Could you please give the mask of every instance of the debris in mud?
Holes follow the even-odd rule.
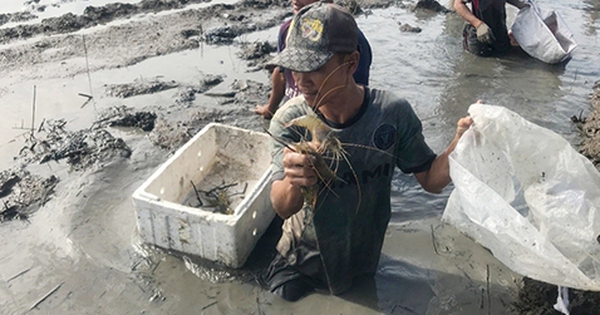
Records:
[[[223,82],[223,76],[219,75],[204,75],[199,81],[199,83],[194,85],[181,86],[175,99],[175,103],[180,104],[191,104],[195,99],[197,93],[203,93],[215,86]]]
[[[0,222],[2,222],[16,219],[27,220],[31,214],[46,203],[54,192],[54,188],[58,182],[58,178],[53,175],[47,178],[31,174],[22,168],[7,170],[0,172]]]
[[[357,0],[335,0],[334,3],[342,7],[347,9],[352,15],[358,15],[362,13],[364,13],[360,5]]]
[[[276,51],[277,49],[276,45],[268,42],[269,41],[259,42],[258,41],[253,43],[242,43],[242,47],[238,55],[240,59],[248,61],[247,63],[248,71],[253,72],[259,71],[264,69],[264,64],[272,59],[271,53]]]
[[[8,195],[12,192],[12,188],[19,182],[21,181],[22,176],[18,174],[13,171],[4,171],[0,173],[0,198],[6,197]]]
[[[270,86],[266,86],[259,82],[251,80],[235,80],[230,87],[236,94],[234,100],[234,104],[245,105],[249,105],[248,109],[257,104],[262,102],[268,98],[270,91]]]
[[[157,119],[155,127],[149,135],[150,141],[155,145],[161,148],[173,151],[179,148],[189,140],[203,127],[210,122],[219,122],[221,113],[220,111],[209,111],[205,112],[201,112],[202,114],[198,115],[199,112],[190,114],[191,118],[190,120],[173,122],[167,119]]]
[[[584,118],[575,116],[572,119],[580,129],[585,138],[580,145],[579,152],[588,158],[595,165],[598,170],[600,170],[600,81],[597,81],[594,86],[592,95],[590,101],[593,111],[588,117]]]
[[[105,129],[97,126],[93,126],[88,129],[73,131],[68,131],[64,129],[67,121],[61,120],[48,120],[43,123],[38,133],[45,133],[45,138],[29,137],[20,151],[18,157],[25,161],[25,163],[37,162],[41,164],[53,160],[58,162],[63,159],[67,159],[67,163],[76,171],[84,170],[96,165],[109,161],[116,157],[121,157],[128,158],[131,154],[131,150],[121,138],[116,138]]]
[[[232,200],[230,199],[233,197],[239,196],[243,199],[247,189],[248,184],[247,181],[240,191],[230,191],[231,187],[238,186],[239,183],[224,184],[213,188],[207,191],[197,189],[196,185],[192,181],[191,183],[194,190],[195,199],[189,203],[189,206],[197,208],[201,207],[206,208],[212,208],[213,212],[230,215],[233,214],[233,209],[231,209]]]
[[[437,1],[435,0],[420,0],[416,5],[414,9],[415,10],[423,9],[445,14],[451,12],[453,12],[452,11],[448,9]]]
[[[0,14],[0,26],[6,24],[6,23],[17,22],[22,22],[37,18],[34,14],[33,16],[30,12],[19,12],[15,13],[6,13]]]
[[[562,313],[555,310],[553,306],[557,302],[558,291],[557,286],[538,281],[524,276],[521,289],[519,291],[518,300],[513,304],[519,314],[527,315],[534,314],[561,315]],[[571,314],[586,315],[597,314],[598,307],[600,306],[600,293],[596,292],[568,289],[569,303],[568,308]]]
[[[225,25],[227,26],[219,27],[215,28],[208,31],[202,36],[202,40],[209,44],[231,44],[234,38],[238,36],[242,33],[237,27],[233,26]]]
[[[263,58],[267,55],[267,56],[271,53],[276,51],[276,45],[272,44],[267,41],[261,42],[257,41],[252,43],[242,43],[242,51],[238,53],[238,57],[244,60],[251,60]]]
[[[403,23],[405,24],[401,24],[400,29],[403,32],[410,32],[415,33],[419,33],[423,30],[419,27],[414,27],[408,24],[409,23]]]
[[[197,29],[186,29],[181,31],[181,35],[186,39],[193,37],[195,37],[200,36],[201,30]]]
[[[130,127],[139,128],[146,132],[151,131],[154,127],[154,123],[157,117],[157,116],[154,112],[144,111],[140,111],[132,113],[133,109],[124,106],[115,106],[111,107],[101,114],[99,119],[95,122],[103,126],[107,125],[111,127]]]
[[[105,85],[107,95],[115,97],[124,98],[145,94],[150,94],[165,90],[171,89],[176,87],[179,85],[174,81],[172,80],[168,82],[165,82],[158,79],[147,80],[143,79],[135,79],[133,83],[117,84],[111,84]]]

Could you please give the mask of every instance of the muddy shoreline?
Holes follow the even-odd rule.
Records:
[[[203,73],[189,81],[165,80],[159,77],[121,81],[85,92],[81,108],[102,107],[84,128],[72,127],[67,120],[43,120],[15,155],[14,165],[0,172],[0,229],[11,229],[10,235],[19,235],[20,224],[39,227],[41,223],[28,223],[38,210],[41,221],[66,213],[75,225],[66,234],[69,238],[79,234],[83,228],[91,228],[93,233],[117,235],[130,232],[131,223],[119,228],[91,227],[85,222],[103,214],[92,214],[97,207],[94,197],[124,199],[117,208],[129,211],[131,191],[173,152],[210,122],[221,122],[253,130],[261,130],[266,124],[252,113],[252,107],[268,99],[269,85],[252,79],[229,81],[218,74]],[[241,54],[236,56],[251,71],[262,71],[262,65],[274,50],[274,42],[244,42],[245,34],[275,27],[292,14],[287,0],[247,0],[234,5],[219,4],[197,9],[186,9],[187,5],[205,3],[200,0],[144,0],[135,5],[115,4],[89,9],[81,16],[69,14],[30,25],[0,29],[0,82],[70,78],[105,70],[128,68],[150,58],[200,48],[207,44],[240,47]],[[197,260],[185,261],[186,268],[177,267],[183,256],[178,253],[171,255],[137,244],[141,247],[133,250],[128,236],[118,250],[100,244],[87,255],[102,261],[99,253],[116,252],[115,256],[128,256],[125,263],[109,261],[104,272],[108,280],[101,281],[76,270],[78,276],[90,282],[99,281],[103,287],[112,287],[111,280],[123,291],[141,288],[140,294],[121,298],[102,290],[78,297],[80,301],[108,296],[111,302],[92,303],[89,312],[126,310],[138,312],[141,304],[156,303],[155,310],[165,312],[175,309],[226,312],[233,311],[214,304],[224,298],[219,293],[228,289],[209,284],[233,282],[247,286],[250,292],[261,291],[253,282],[253,274],[264,267],[273,250],[254,251],[245,270],[231,271]],[[593,111],[588,115],[571,119],[581,128],[584,139],[579,150],[600,169],[600,81],[595,84],[590,100]],[[553,314],[552,304],[556,301],[556,287],[524,280],[517,305],[507,306],[519,314]],[[21,311],[24,304],[52,290],[55,285],[35,291],[31,284],[16,285],[17,281],[27,276],[34,267],[22,268],[12,265],[2,278],[7,285],[0,285],[0,293],[10,292],[11,284],[27,294],[25,300],[10,294],[13,304],[3,304],[9,312]],[[365,14],[371,9],[398,5],[414,9],[416,2],[380,0],[367,0],[359,3],[348,1],[343,4]],[[584,310],[600,306],[599,294],[581,292],[572,314],[586,314]],[[188,296],[189,287],[204,293],[197,301],[192,297],[179,308],[162,293],[170,288],[178,296]],[[130,98],[142,97],[165,91],[173,93],[164,104],[147,104],[137,101],[125,107]],[[257,293],[238,303],[252,304],[245,311],[260,312],[272,301]],[[156,277],[170,272],[184,279],[181,288],[173,288],[171,283],[157,283]],[[49,301],[50,310],[58,311],[82,305],[65,297],[63,301]],[[0,23],[34,19],[35,12],[0,16]],[[203,283],[194,283],[186,273],[191,270]],[[125,170],[138,173],[132,178],[118,177]],[[77,267],[82,269],[89,268],[98,262],[90,260]],[[130,282],[114,274],[114,269],[134,279]],[[65,288],[74,292],[83,286],[66,284]],[[54,252],[78,251],[68,245]],[[128,218],[131,213],[119,213],[113,220]],[[277,221],[267,233],[277,235]],[[272,248],[272,241],[265,239],[262,248]],[[101,104],[103,96],[112,98],[111,104]],[[231,293],[223,299],[237,299],[241,297]],[[203,102],[213,102],[215,106],[197,106]],[[70,207],[61,206],[61,202],[73,203]],[[18,249],[2,242],[4,248]],[[0,96],[9,92],[0,88]],[[66,253],[61,259],[70,260]],[[52,235],[59,232],[44,231]]]

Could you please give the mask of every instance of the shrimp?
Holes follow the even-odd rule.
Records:
[[[342,144],[327,125],[314,114],[309,114],[294,119],[289,122],[288,126],[296,126],[305,128],[309,131],[312,141],[302,141],[291,146],[296,152],[309,155],[313,157],[313,166],[320,180],[327,186],[334,180],[343,180],[337,177],[336,173],[339,162],[342,158],[347,161],[346,152],[343,148]],[[305,204],[310,206],[314,211],[319,191],[318,184],[310,187],[303,187],[302,191]],[[330,156],[331,163],[327,164],[325,156]]]

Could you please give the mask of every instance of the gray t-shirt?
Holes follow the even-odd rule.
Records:
[[[286,258],[290,265],[309,277],[314,277],[328,285],[332,293],[337,294],[349,289],[353,278],[362,273],[372,273],[376,270],[385,233],[390,217],[390,191],[393,172],[396,165],[405,173],[416,173],[428,170],[436,156],[423,139],[421,123],[408,102],[386,91],[365,88],[365,98],[360,111],[353,119],[342,125],[324,121],[343,145],[345,159],[338,159],[335,167],[338,179],[325,186],[322,182],[314,211],[305,208],[283,222],[283,235],[277,246],[278,251]],[[288,127],[288,121],[304,115],[315,115],[302,96],[290,100],[277,111],[271,122],[270,132],[274,137],[291,144],[299,142],[306,133],[303,128]],[[275,172],[273,180],[280,180],[284,177],[282,164],[283,146],[279,141],[272,141],[272,155]]]

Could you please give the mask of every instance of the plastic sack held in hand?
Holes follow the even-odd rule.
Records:
[[[600,245],[597,238],[600,233],[600,175],[591,162],[572,148],[568,142],[556,133],[529,122],[506,108],[490,105],[474,104],[468,110],[475,123],[462,137],[450,157],[450,174],[455,187],[449,199],[442,218],[485,247],[491,250],[494,256],[515,272],[547,283],[585,290],[600,291]]]
[[[530,0],[526,2],[526,6],[519,11],[511,28],[514,37],[522,49],[531,56],[546,63],[553,64],[567,60],[577,45],[570,30],[560,15],[555,11],[548,11],[540,9],[535,2]]]

